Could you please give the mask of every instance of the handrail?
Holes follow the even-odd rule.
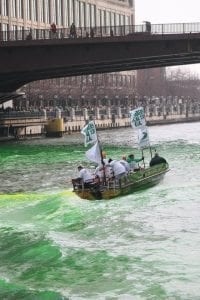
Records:
[[[0,41],[13,41],[48,40],[61,39],[92,38],[97,38],[121,36],[135,35],[142,34],[140,35],[158,34],[162,35],[169,34],[183,34],[200,33],[200,22],[192,23],[177,23],[155,24],[151,24],[149,21],[144,24],[140,25],[128,25],[112,26],[90,27],[77,27],[74,33],[70,35],[70,28],[58,28],[53,33],[51,29],[32,29],[28,30],[22,29],[23,30],[5,31],[0,31]]]

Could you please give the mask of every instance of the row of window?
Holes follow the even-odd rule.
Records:
[[[112,87],[116,88],[121,86],[132,87],[134,86],[135,82],[135,76],[131,75],[111,74],[105,76],[105,74],[100,74],[97,76],[90,75],[79,77],[73,77],[61,78],[45,80],[34,82],[30,85],[32,86],[27,86],[27,89],[33,89],[35,93],[36,92],[45,89],[49,90],[49,88],[54,87],[54,91],[56,89],[60,90],[60,88],[62,89],[66,89],[69,87],[78,88],[79,90],[80,86],[85,87],[85,86],[89,87],[90,85],[107,88],[108,87]]]
[[[110,10],[102,9],[98,9],[96,5],[77,0],[40,0],[39,4],[41,5],[37,6],[37,0],[0,0],[0,15],[4,16],[8,16],[12,18],[17,18],[22,19],[31,20],[35,22],[47,23],[48,24],[54,22],[59,26],[69,27],[73,21],[77,27],[82,27],[107,26],[130,25],[130,17]]]

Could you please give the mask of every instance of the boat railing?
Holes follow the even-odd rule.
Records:
[[[111,178],[106,181],[106,186],[108,190],[112,189],[115,190],[116,188],[116,182],[115,178]]]
[[[84,184],[82,180],[80,179],[74,178],[76,179],[72,179],[73,190],[76,191],[80,190],[84,190]]]

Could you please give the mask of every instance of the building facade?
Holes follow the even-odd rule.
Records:
[[[73,21],[77,27],[94,27],[109,26],[130,25],[134,25],[134,2],[130,0],[0,0],[0,31],[6,31],[26,29],[26,30],[30,28],[43,29],[49,28],[51,23],[55,23],[60,28],[69,28]]]
[[[87,28],[103,27],[108,29],[110,33],[110,27],[129,25],[134,25],[134,15],[135,13],[134,0],[0,0],[0,32],[11,32],[35,29],[50,29],[51,24],[55,23],[57,28],[69,28],[73,22],[76,27]],[[17,100],[17,107],[27,107],[27,104],[33,107],[37,106],[56,105],[64,107],[73,102],[72,99],[77,101],[75,103],[79,105],[86,100],[97,103],[115,99],[118,106],[119,99],[126,100],[134,97],[135,89],[135,71],[127,71],[113,74],[81,76],[75,78],[71,78],[39,81],[27,85],[21,89],[26,93],[24,98]]]

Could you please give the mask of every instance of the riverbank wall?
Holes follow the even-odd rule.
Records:
[[[146,117],[146,121],[148,126],[163,125],[178,123],[195,122],[199,122],[200,120],[200,114],[192,114],[187,116],[179,115],[157,116]],[[126,117],[122,118],[116,117],[114,123],[112,119],[95,119],[95,122],[97,130],[104,130],[108,129],[117,128],[129,127],[131,126],[130,121],[130,117]],[[79,131],[84,127],[86,123],[84,119],[83,120],[79,120],[69,121],[64,123],[65,133],[68,134]]]
[[[63,118],[63,135],[69,135],[75,132],[79,132],[85,125],[89,120],[95,120],[97,130],[106,130],[106,129],[131,127],[130,121],[130,117],[128,113],[122,113],[118,108],[118,114],[112,115],[107,112],[103,114],[97,114],[93,115],[87,114],[87,110],[83,115],[77,115],[73,113],[67,116],[60,114],[59,118]],[[46,125],[48,122],[48,120],[53,120],[59,117],[57,116],[49,116],[45,114],[40,116],[40,121],[37,120],[37,125],[27,120],[31,117],[24,118],[24,121],[20,118],[22,124],[19,127],[19,118],[15,127],[14,123],[14,119],[9,119],[9,122],[5,117],[4,122],[4,131],[2,136],[6,137],[10,137],[14,136],[16,138],[43,136],[46,134]],[[157,113],[153,114],[148,111],[146,113],[146,121],[148,126],[163,125],[176,123],[191,122],[200,122],[200,113],[195,111],[180,113],[179,111],[169,114],[162,114],[158,111]]]

